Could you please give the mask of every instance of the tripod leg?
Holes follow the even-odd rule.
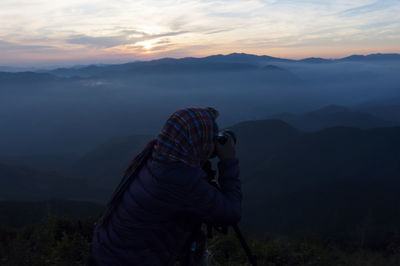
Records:
[[[242,246],[245,251],[248,258],[250,262],[253,266],[257,266],[257,262],[255,257],[252,253],[245,240],[238,226],[239,225],[233,225],[233,228]]]

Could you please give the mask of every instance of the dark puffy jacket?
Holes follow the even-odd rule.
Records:
[[[224,159],[218,163],[219,175],[219,181],[221,192],[207,182],[205,172],[201,169],[189,167],[180,162],[168,163],[163,163],[149,159],[124,194],[120,203],[110,218],[110,222],[102,227],[99,231],[95,232],[92,244],[92,254],[99,265],[139,265],[143,266],[152,265],[173,265],[180,254],[187,238],[199,221],[220,225],[236,223],[241,219],[241,183],[239,179],[239,163],[237,158]]]

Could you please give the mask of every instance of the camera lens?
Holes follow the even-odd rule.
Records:
[[[217,136],[217,141],[222,145],[223,145],[227,142],[228,138],[228,134],[232,137],[235,144],[236,144],[237,139],[235,133],[233,131],[229,130],[222,130],[224,131],[220,131]]]

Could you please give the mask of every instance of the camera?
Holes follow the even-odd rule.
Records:
[[[235,145],[237,140],[235,133],[233,131],[229,130],[223,130],[219,132],[218,132],[217,136],[217,140],[220,144],[224,145],[228,139],[228,134],[233,138]]]
[[[216,141],[222,145],[223,145],[227,142],[228,138],[228,134],[231,136],[235,144],[236,144],[237,140],[236,135],[232,130],[221,130],[223,131],[219,131],[216,137]],[[217,155],[217,153],[216,148],[210,158],[215,158]]]

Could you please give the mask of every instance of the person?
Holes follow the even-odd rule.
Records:
[[[236,155],[234,140],[228,135],[228,141],[223,145],[216,141],[218,126],[215,120],[218,116],[218,111],[211,107],[203,108],[188,107],[174,112],[168,119],[158,136],[147,145],[144,150],[135,157],[114,193],[105,213],[95,226],[91,249],[90,265],[139,265],[143,266],[174,265],[181,256],[187,242],[194,230],[202,223],[206,223],[218,226],[229,225],[239,222],[241,215],[241,203],[242,199],[241,184],[239,177],[239,161]],[[215,153],[218,157],[219,189],[209,184],[207,173],[201,168]]]

